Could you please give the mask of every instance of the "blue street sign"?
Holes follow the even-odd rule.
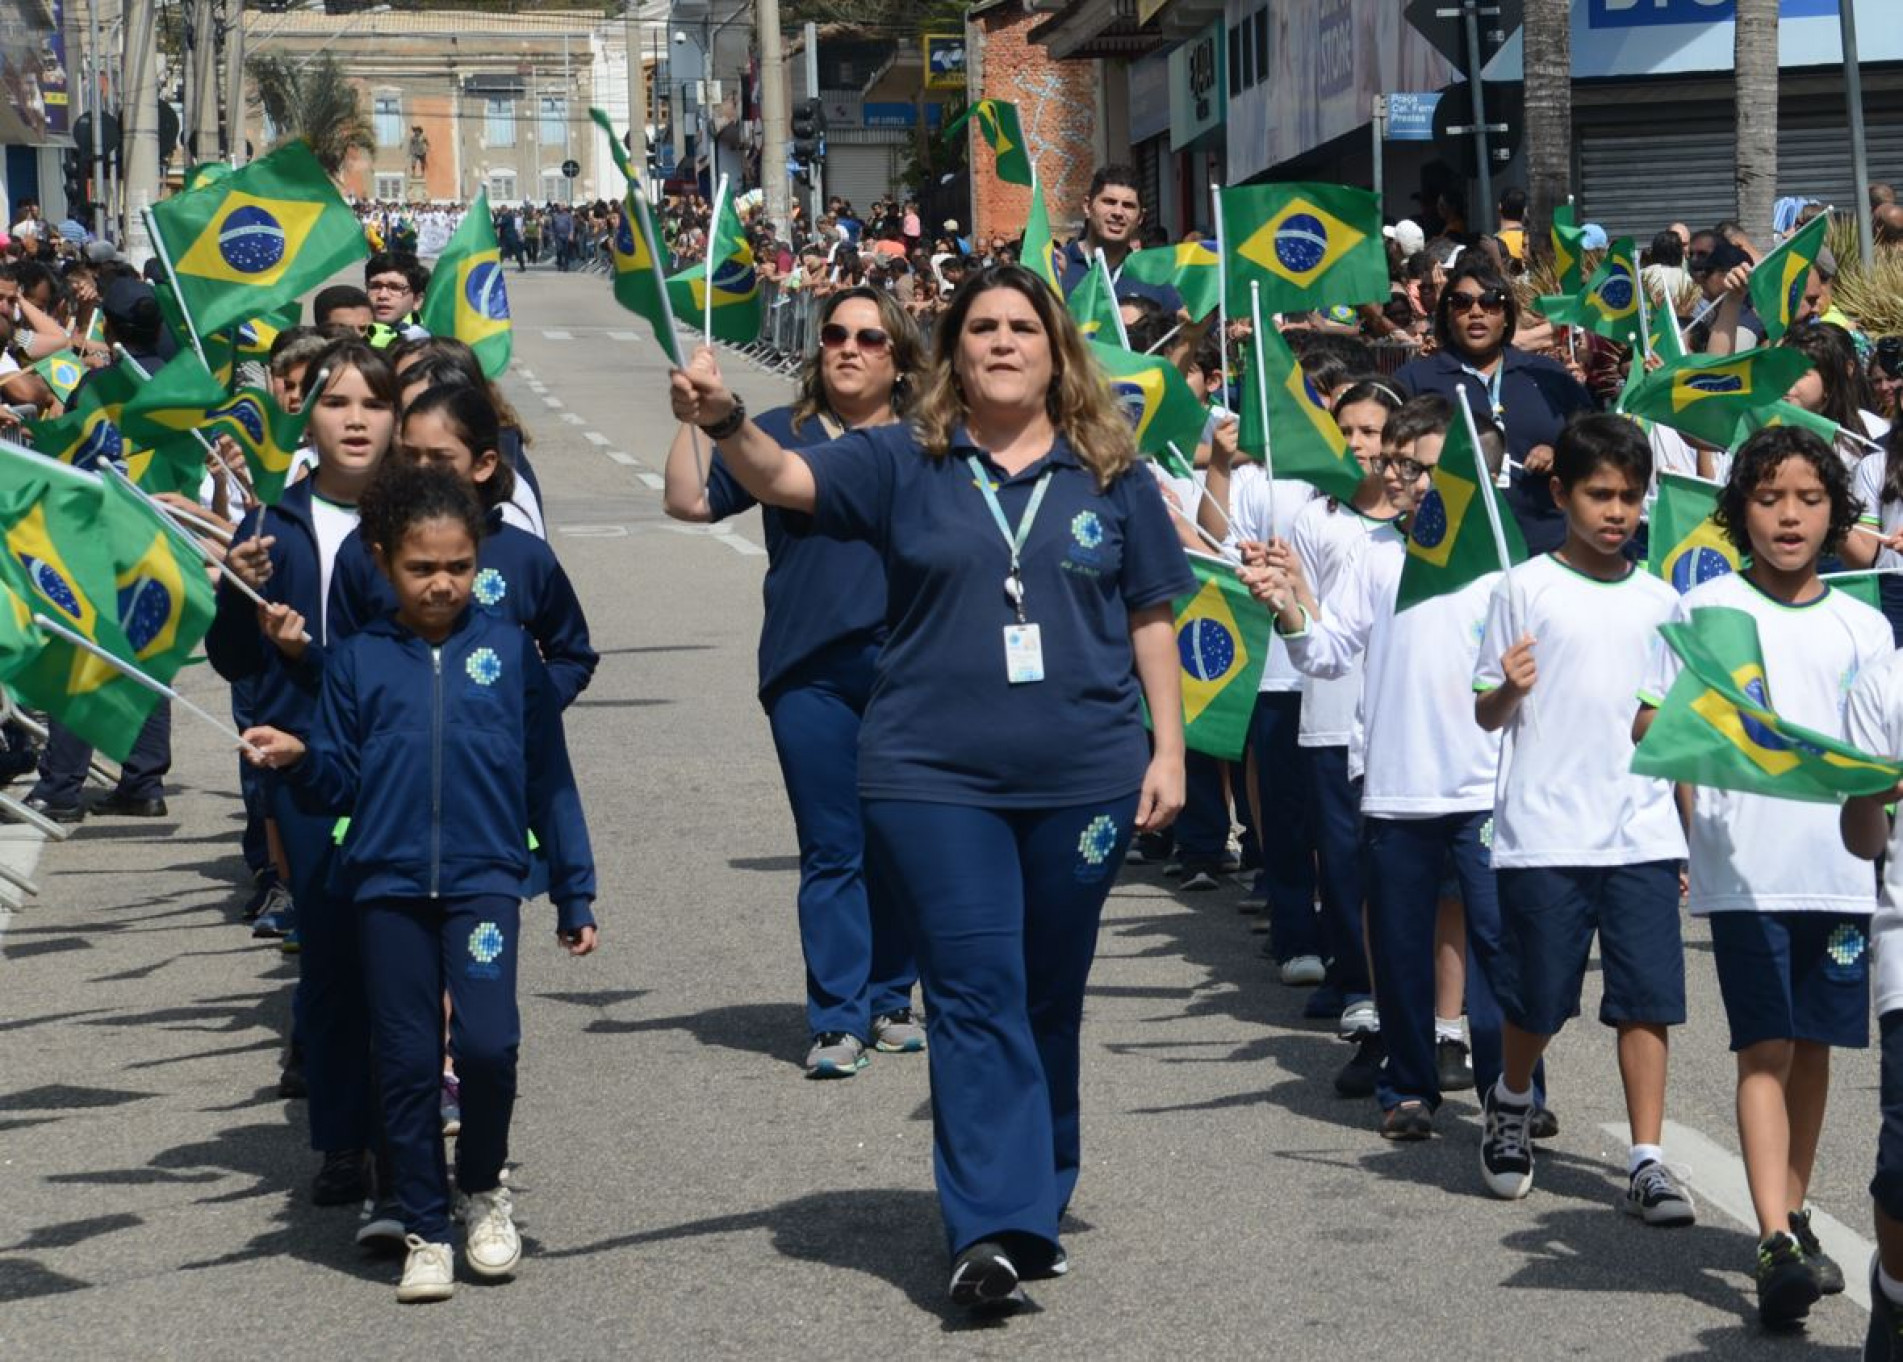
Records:
[[[1386,141],[1433,141],[1433,127],[1435,111],[1442,96],[1438,93],[1391,93],[1386,96],[1387,111]]]

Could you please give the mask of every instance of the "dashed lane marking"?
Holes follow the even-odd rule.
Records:
[[[610,444],[609,438],[597,431],[589,430],[584,432],[584,438],[591,443],[599,447],[605,447]]]

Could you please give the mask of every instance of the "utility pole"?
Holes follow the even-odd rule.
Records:
[[[820,100],[817,27],[814,22],[808,21],[803,27],[803,56],[807,99]],[[822,163],[816,159],[809,166],[812,202],[812,208],[808,226],[815,224],[825,211]]]
[[[226,0],[225,142],[230,162],[235,167],[245,164],[245,100],[244,87],[245,31],[242,0]]]
[[[628,74],[628,151],[644,194],[648,192],[647,157],[645,72],[639,15],[639,0],[626,0],[623,17]]]
[[[154,0],[125,0],[123,15],[123,171],[126,255],[134,266],[141,269],[153,252],[142,212],[157,200],[160,164],[158,134]]]
[[[195,164],[216,158],[218,139],[217,34],[213,0],[196,0],[193,9],[193,42],[191,70],[192,101],[188,111],[191,159]]]
[[[89,0],[87,7],[89,32],[87,54],[88,89],[86,110],[90,120],[92,177],[93,233],[104,237],[108,196],[106,166],[103,148],[103,125],[106,112],[105,89],[97,0]]]
[[[787,96],[778,0],[756,0],[763,141],[760,163],[766,215],[777,231],[790,237],[788,217],[789,195],[786,150],[789,133]]]

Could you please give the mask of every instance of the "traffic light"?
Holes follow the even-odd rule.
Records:
[[[824,114],[821,100],[809,98],[795,106],[792,112],[792,157],[802,166],[823,159]]]
[[[75,149],[68,149],[62,157],[62,178],[68,216],[83,219],[90,218],[90,204],[88,192],[88,165],[83,153]]]

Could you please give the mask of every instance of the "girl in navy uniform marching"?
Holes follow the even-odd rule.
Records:
[[[885,568],[871,544],[828,537],[816,531],[812,516],[767,505],[761,509],[769,559],[759,657],[759,698],[767,714],[794,816],[800,856],[798,908],[811,1042],[804,1068],[811,1079],[850,1077],[866,1065],[869,1046],[890,1054],[923,1050],[926,1036],[910,1005],[917,974],[908,934],[890,891],[865,876],[863,826],[858,796],[858,740],[887,626]],[[828,296],[821,308],[818,351],[808,360],[795,404],[760,414],[758,424],[780,443],[791,448],[827,443],[850,429],[881,427],[901,418],[910,405],[922,347],[911,318],[883,291],[858,287]],[[702,523],[724,520],[757,505],[716,449],[703,482],[702,436],[683,425],[666,460],[665,509],[677,519]]]
[[[1079,1027],[1101,911],[1132,832],[1167,826],[1184,802],[1183,737],[1171,600],[1195,585],[1155,480],[1136,468],[1133,431],[1059,299],[1033,273],[1008,264],[977,271],[948,304],[914,418],[793,453],[749,420],[704,347],[670,382],[676,417],[706,429],[741,485],[764,503],[811,514],[820,533],[870,541],[885,564],[889,627],[860,738],[859,782],[870,866],[894,886],[913,932],[928,1018],[936,1177],[957,1305],[1006,1310],[1024,1301],[1019,1281],[1067,1269],[1058,1229],[1079,1174]],[[1154,751],[1144,732],[1142,702],[1154,717]]]
[[[465,1262],[477,1277],[511,1276],[523,1251],[503,1179],[521,1033],[516,995],[521,885],[529,867],[527,828],[549,849],[557,940],[573,956],[595,949],[595,876],[587,832],[567,753],[556,691],[532,638],[513,621],[472,607],[484,513],[469,486],[452,472],[391,460],[364,497],[364,532],[397,600],[396,608],[321,657],[322,701],[308,741],[266,726],[246,734],[303,807],[327,818],[352,815],[339,856],[339,878],[360,925],[384,1125],[408,1252],[397,1299],[432,1302],[454,1294],[449,1191],[438,1109],[444,989],[454,1002],[451,1039],[462,1079],[463,1127],[456,1145],[456,1211],[465,1228]]]
[[[277,505],[257,507],[237,528],[225,566],[273,604],[262,611],[231,585],[220,585],[215,618],[205,641],[210,662],[227,681],[252,685],[254,722],[306,734],[315,718],[318,674],[312,664],[326,637],[325,600],[333,565],[357,518],[357,502],[391,443],[396,413],[396,378],[384,358],[356,339],[336,344],[313,362],[303,396],[318,462],[314,475],[287,487]],[[311,1193],[319,1205],[358,1205],[370,1192],[365,1153],[376,1143],[369,1038],[354,914],[332,899],[328,883],[334,822],[299,808],[282,781],[272,780],[268,798],[288,867],[300,943],[298,984],[294,998],[294,1029],[304,1056],[312,1147],[325,1156]]]

